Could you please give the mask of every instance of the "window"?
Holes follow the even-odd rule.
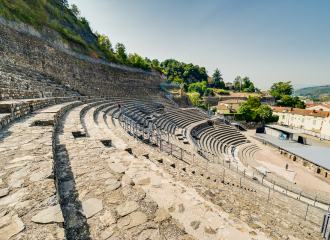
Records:
[[[305,119],[306,118],[302,118],[302,123],[304,123]]]
[[[313,120],[313,125],[316,125],[316,120]],[[314,130],[314,129],[313,128],[313,130]]]
[[[286,116],[282,115],[282,119],[285,119],[285,117]]]
[[[294,119],[294,117],[291,117],[291,121],[295,120]]]

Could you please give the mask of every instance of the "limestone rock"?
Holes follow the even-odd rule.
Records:
[[[139,207],[139,205],[134,201],[126,201],[126,202],[120,205],[116,208],[117,211],[120,216],[124,216],[138,209]]]
[[[0,218],[6,215],[7,214],[7,210],[5,208],[4,210],[0,210]]]
[[[104,239],[105,240],[110,238],[114,233],[112,229],[110,228],[106,229],[101,235],[101,239]]]
[[[148,178],[142,179],[138,181],[138,184],[141,185],[149,185],[151,181],[149,176]]]
[[[111,212],[107,211],[106,211],[104,215],[100,217],[100,220],[105,226],[110,225],[116,223],[116,219],[114,215]]]
[[[28,189],[24,188],[19,190],[18,191],[11,195],[5,197],[1,199],[0,200],[0,206],[9,204],[18,202],[19,201],[29,192]]]
[[[129,225],[131,220],[129,216],[126,216],[126,217],[119,219],[117,225],[118,228],[121,229],[126,226]]]
[[[111,184],[106,188],[111,191],[118,189],[121,185],[121,183],[117,181],[116,183],[112,184]]]
[[[13,180],[15,181],[11,181],[9,184],[9,187],[12,189],[17,188],[21,188],[22,184],[23,186],[24,180]]]
[[[55,239],[61,240],[65,240],[66,238],[65,234],[65,230],[62,228],[60,228],[56,230],[56,236],[57,238]]]
[[[20,232],[25,228],[24,224],[18,216],[18,215],[13,212],[12,212],[0,218],[0,238],[1,240],[5,240],[9,239]]]
[[[22,161],[29,161],[35,159],[35,156],[24,156],[26,157],[18,158],[17,158],[11,161],[10,163],[14,163]]]
[[[111,178],[109,179],[104,183],[108,185],[113,184],[118,182],[118,180],[114,178]]]
[[[121,164],[115,163],[111,163],[107,165],[115,172],[120,173],[125,173],[126,169],[127,171],[126,167],[122,166]]]
[[[46,169],[45,169],[33,174],[30,176],[30,180],[33,182],[39,181],[43,179],[47,179],[46,178],[50,179],[54,178],[53,168],[52,170],[52,168],[48,168]]]
[[[194,230],[198,229],[201,222],[202,221],[192,221],[190,224],[190,225]]]
[[[157,240],[163,239],[160,236],[159,230],[157,229],[147,229],[143,231],[139,236],[137,240],[144,240],[148,239]]]
[[[160,222],[165,220],[171,217],[171,215],[163,208],[161,208],[157,210],[155,214],[155,218],[154,221],[156,222]]]
[[[43,210],[34,216],[33,216],[31,220],[34,222],[39,223],[52,223],[56,222],[59,223],[64,222],[64,220],[61,209],[59,204],[54,206],[53,206]]]
[[[4,196],[8,195],[9,191],[9,188],[3,188],[5,189],[1,189],[0,192],[0,197],[4,197]]]
[[[134,185],[134,183],[131,178],[130,176],[129,178],[129,176],[125,174],[124,176],[123,174],[122,181],[123,183],[127,185]]]
[[[91,217],[102,210],[103,209],[102,200],[97,199],[93,198],[87,200],[82,203],[83,213],[86,217],[86,218],[90,218]]]
[[[140,211],[136,211],[132,213],[127,216],[130,217],[130,221],[129,225],[123,227],[123,229],[127,229],[137,226],[146,222],[147,220],[147,215],[144,213]]]
[[[20,179],[28,175],[29,173],[30,175],[30,167],[27,166],[18,171],[13,173],[10,177],[10,179]]]

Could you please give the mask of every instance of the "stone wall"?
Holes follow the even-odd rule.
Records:
[[[26,33],[19,32],[0,24],[0,35],[1,39],[0,46],[0,55],[2,60],[7,62],[24,68],[28,71],[39,72],[56,83],[78,92],[82,95],[105,96],[113,95],[114,90],[124,92],[133,89],[136,91],[158,88],[159,83],[166,83],[164,76],[152,74],[145,72],[135,72],[108,66],[79,59],[56,48],[50,43],[42,39]],[[7,91],[0,93],[7,96],[16,95],[13,92]],[[37,94],[28,96],[28,98],[40,96]]]

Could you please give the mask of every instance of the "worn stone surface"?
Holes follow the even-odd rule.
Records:
[[[138,209],[139,207],[139,205],[134,201],[126,201],[126,202],[120,205],[116,208],[117,211],[120,216],[124,216]]]
[[[5,240],[9,239],[13,236],[17,234],[23,230],[25,226],[24,225],[24,224],[18,216],[18,215],[13,212],[11,212],[5,216],[0,218],[0,239]]]
[[[156,222],[160,222],[165,220],[171,217],[171,215],[163,208],[161,208],[157,210],[155,214],[155,220]]]
[[[38,223],[52,223],[57,222],[59,223],[64,221],[60,205],[56,205],[54,206],[43,210],[36,215],[32,217],[32,221]]]
[[[146,179],[142,179],[138,181],[138,184],[141,185],[149,185],[151,181],[150,182],[150,178],[144,178]]]
[[[9,192],[9,188],[3,188],[5,189],[1,189],[0,192],[0,197],[2,197],[6,196]]]
[[[82,204],[83,214],[87,217],[85,218],[89,218],[93,216],[97,213],[101,211],[103,208],[102,200],[92,198],[83,202]]]

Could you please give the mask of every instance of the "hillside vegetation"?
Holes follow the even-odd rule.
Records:
[[[311,96],[309,97],[314,98],[325,97],[330,96],[330,85],[326,85],[324,86],[320,86],[304,88],[296,90],[295,93],[296,96]]]
[[[31,25],[43,34],[54,41],[61,41],[60,45],[68,46],[72,50],[94,58],[98,58],[115,63],[150,71],[152,67],[160,73],[164,73],[168,77],[169,81],[184,82],[190,83],[206,80],[208,76],[204,67],[195,66],[192,63],[188,64],[171,59],[166,60],[161,63],[156,59],[151,60],[147,57],[143,58],[136,53],[132,54],[128,54],[123,43],[112,44],[109,37],[92,30],[87,19],[81,15],[80,11],[76,5],[69,6],[67,0],[0,0],[0,15],[9,20],[20,23]],[[60,34],[61,38],[57,40],[57,34],[50,34],[50,29]]]

